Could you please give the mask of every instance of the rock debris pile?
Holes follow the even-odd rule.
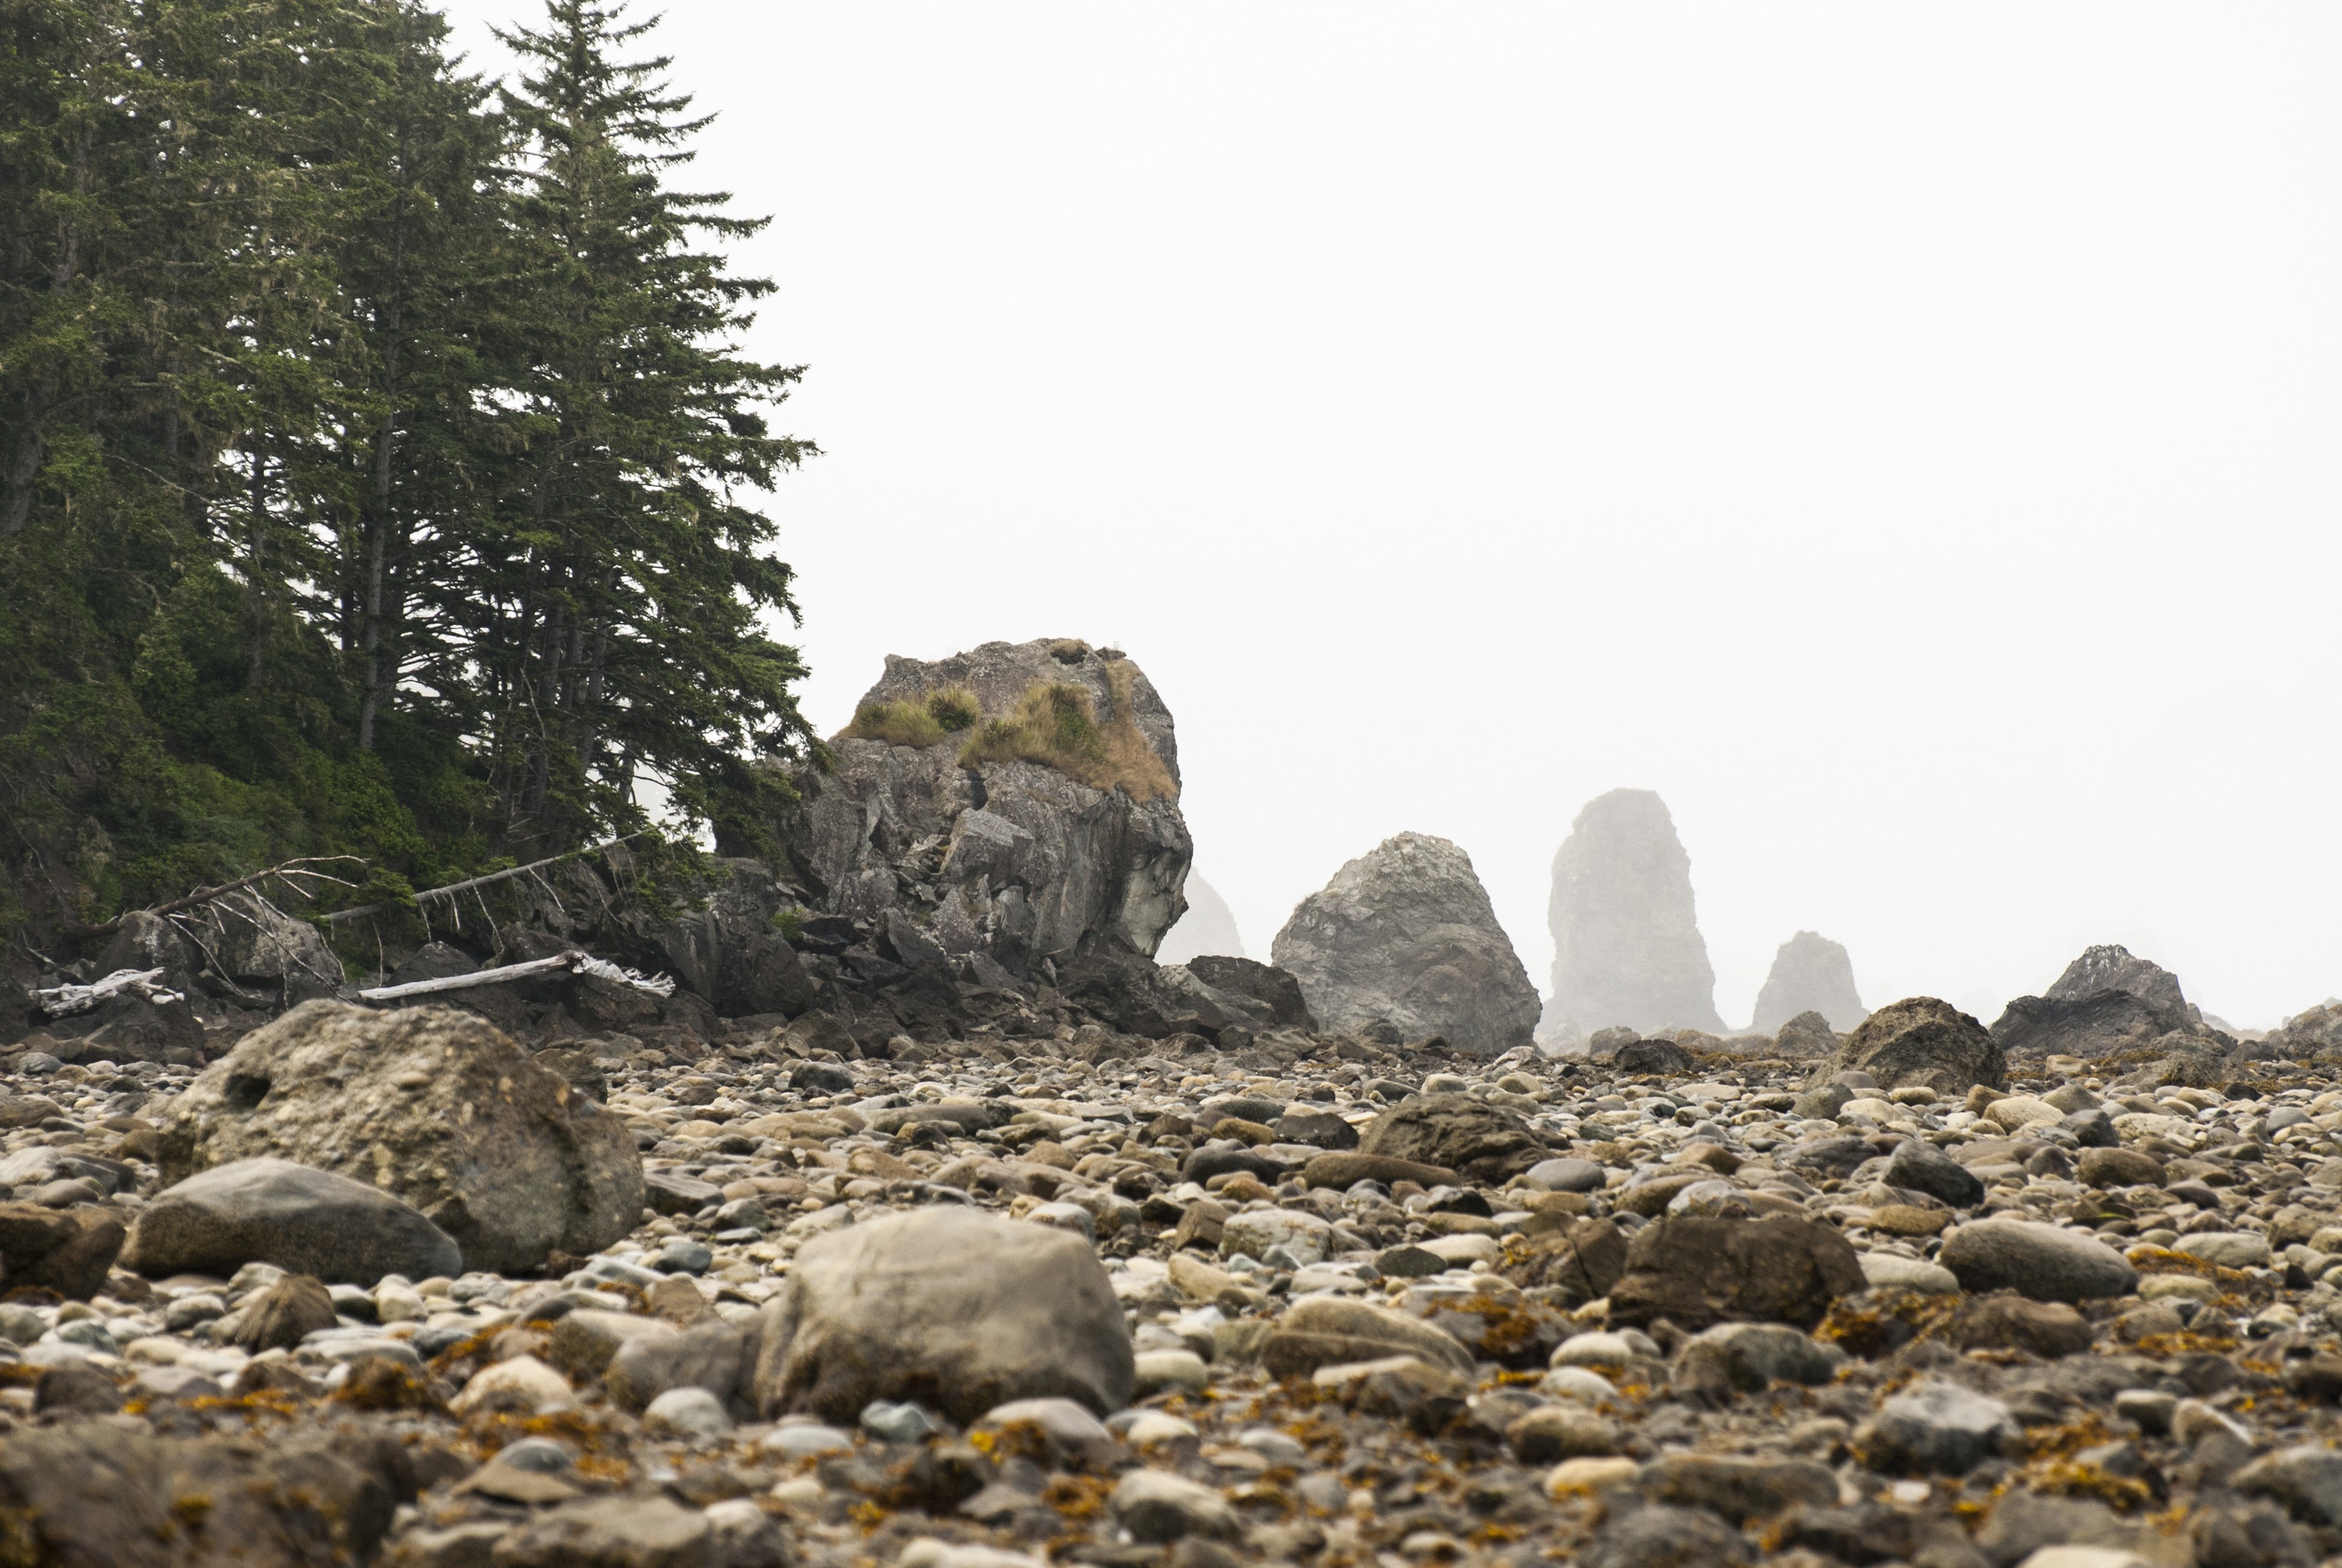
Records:
[[[1672,1062],[1478,1057],[1314,1029],[1288,975],[1229,958],[1146,994],[1144,1006],[1251,1004],[1256,1021],[1145,1035],[1114,1027],[1049,985],[967,986],[961,1030],[861,1044],[829,1018],[718,1021],[695,1056],[612,1030],[514,1038],[465,1011],[306,1003],[206,1064],[58,1059],[37,1035],[1,1060],[0,1537],[22,1562],[1005,1568],[1296,1563],[1927,1564],[1934,1568],[2309,1564],[2341,1555],[2342,1084],[2317,1060],[2239,1060],[2216,1087],[2159,1059],[2027,1061],[1931,998],[1888,1005],[1827,1057],[1671,1049]]]

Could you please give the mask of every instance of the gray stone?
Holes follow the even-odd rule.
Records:
[[[495,1568],[700,1568],[710,1562],[713,1528],[703,1511],[683,1508],[663,1497],[616,1495],[575,1501],[536,1513],[523,1523],[495,1548]]]
[[[1676,1382],[1716,1382],[1736,1392],[1759,1392],[1777,1381],[1812,1386],[1831,1382],[1844,1355],[1832,1353],[1796,1328],[1782,1324],[1729,1323],[1710,1328],[1691,1338],[1677,1351],[1675,1362]]]
[[[1827,1467],[1811,1461],[1706,1453],[1666,1454],[1646,1464],[1636,1479],[1643,1495],[1657,1503],[1707,1510],[1736,1523],[1796,1506],[1829,1506],[1838,1498],[1837,1478]]]
[[[1857,1451],[1866,1466],[1887,1473],[1963,1475],[1987,1458],[2000,1454],[2019,1440],[2019,1430],[2007,1405],[1949,1383],[1922,1383],[1887,1400],[1867,1430],[1857,1434]]]
[[[646,1431],[664,1431],[687,1435],[714,1436],[732,1430],[733,1423],[722,1399],[706,1389],[696,1386],[683,1386],[669,1389],[647,1403],[641,1413]]]
[[[1887,1186],[1922,1193],[1955,1208],[1969,1208],[1982,1202],[1987,1193],[1983,1183],[1963,1165],[1926,1138],[1913,1137],[1897,1145],[1881,1178]]]
[[[1297,979],[1286,971],[1239,956],[1206,955],[1195,958],[1180,967],[1221,995],[1247,999],[1266,1011],[1268,1026],[1316,1032],[1316,1023],[1309,1012]]]
[[[164,1191],[141,1210],[123,1256],[124,1266],[155,1278],[185,1273],[227,1276],[255,1260],[330,1283],[371,1286],[387,1273],[415,1280],[461,1273],[464,1257],[455,1242],[418,1211],[382,1190],[342,1174],[279,1158],[241,1159],[202,1171]]]
[[[1546,1191],[1586,1193],[1602,1191],[1607,1179],[1604,1167],[1591,1161],[1574,1157],[1563,1157],[1538,1162],[1524,1174],[1525,1179],[1532,1185]]]
[[[1298,1300],[1278,1319],[1275,1330],[1262,1343],[1259,1353],[1263,1366],[1276,1378],[1306,1375],[1324,1365],[1376,1361],[1401,1354],[1413,1356],[1437,1369],[1469,1376],[1474,1359],[1455,1338],[1423,1320],[1389,1308],[1319,1293]]]
[[[1792,1019],[1809,1012],[1819,1014],[1832,1031],[1854,1030],[1868,1015],[1857,994],[1848,953],[1843,945],[1812,932],[1800,931],[1780,947],[1756,1001],[1750,1032],[1773,1034]]]
[[[1625,1273],[1610,1289],[1610,1322],[1639,1326],[1665,1317],[1682,1329],[1699,1330],[1719,1322],[1786,1322],[1806,1329],[1818,1323],[1836,1298],[1868,1288],[1855,1251],[1833,1225],[1819,1220],[1777,1213],[1755,1220],[1675,1216],[1655,1220],[1636,1232],[1628,1244]]]
[[[1150,1543],[1169,1543],[1191,1536],[1234,1540],[1242,1531],[1232,1508],[1216,1491],[1169,1472],[1138,1468],[1126,1473],[1114,1489],[1108,1503],[1116,1520],[1139,1542]]]
[[[1553,861],[1549,923],[1556,947],[1550,998],[1537,1034],[1549,1043],[1584,1039],[1605,1028],[1624,1024],[1646,1034],[1686,1026],[1719,1035],[1726,1030],[1713,1002],[1714,973],[1697,927],[1688,861],[1664,802],[1651,791],[1620,789],[1596,798],[1583,808]]]
[[[626,1124],[529,1060],[507,1037],[475,1016],[429,1005],[385,1013],[312,1001],[246,1036],[175,1101],[158,1136],[158,1163],[167,1182],[249,1157],[274,1156],[365,1179],[419,1210],[463,1249],[465,1267],[510,1273],[533,1269],[554,1249],[589,1255],[630,1233],[646,1197],[639,1159]]]
[[[2096,1107],[2070,1112],[2058,1124],[2072,1136],[2077,1146],[2087,1149],[2113,1148],[2119,1146],[2119,1135],[2107,1111]]]
[[[1614,1511],[1578,1559],[1587,1568],[1746,1568],[1753,1557],[1743,1533],[1705,1510],[1653,1505],[1625,1513]]]
[[[1447,840],[1406,832],[1343,866],[1325,888],[1302,901],[1271,946],[1276,965],[1294,974],[1320,1028],[1335,1034],[1386,1024],[1409,1042],[1439,1037],[1458,1050],[1490,1055],[1530,1044],[1541,1004],[1465,852]]]
[[[2265,1236],[2250,1233],[2214,1232],[2186,1234],[2174,1243],[2173,1250],[2224,1268],[2239,1269],[2267,1266],[2272,1257],[2270,1243]]]
[[[1867,1073],[1880,1089],[1926,1085],[1946,1095],[1963,1096],[1976,1084],[1999,1089],[2007,1087],[2006,1064],[2001,1046],[1977,1020],[1938,999],[1922,996],[1903,999],[1878,1010],[1855,1030],[1835,1059],[1836,1068]]]
[[[706,1320],[686,1329],[629,1335],[615,1347],[602,1372],[606,1389],[612,1402],[629,1412],[644,1412],[665,1393],[682,1388],[700,1388],[726,1401],[735,1396],[750,1365],[748,1342],[741,1329],[721,1318]]]
[[[2342,1526],[2342,1453],[2310,1445],[2294,1446],[2257,1458],[2235,1473],[2228,1483],[2235,1491],[2248,1496],[2265,1496],[2281,1503],[2300,1520],[2327,1527]]]
[[[2037,1301],[2073,1303],[2094,1298],[2121,1296],[2136,1288],[2137,1274],[2127,1259],[2090,1235],[2037,1222],[1997,1219],[1955,1227],[1947,1233],[1937,1261],[1958,1277],[1964,1289],[1977,1293],[2009,1289]]]
[[[922,708],[930,695],[957,687],[973,694],[982,712],[974,724],[916,746],[866,737],[832,742],[833,766],[801,768],[794,779],[804,804],[779,824],[789,867],[820,912],[876,924],[898,908],[946,953],[989,952],[1013,967],[1113,942],[1150,955],[1186,907],[1181,893],[1194,853],[1177,803],[1178,765],[1172,715],[1133,660],[1066,639],[1043,639],[1015,645],[997,642],[934,663],[891,656],[857,713],[900,702]],[[1129,787],[1095,787],[1046,763],[1004,759],[961,766],[962,752],[988,722],[1013,718],[1031,697],[1047,704],[1055,687],[1101,733],[1098,764],[1081,770],[1099,782],[1126,776]]]
[[[332,1297],[319,1279],[307,1274],[287,1273],[245,1305],[233,1343],[255,1355],[274,1349],[291,1350],[299,1346],[309,1334],[335,1327],[338,1320]]]
[[[806,1409],[834,1422],[849,1423],[874,1399],[913,1400],[962,1422],[1011,1399],[1063,1395],[1104,1413],[1126,1403],[1135,1374],[1130,1337],[1107,1276],[1088,1243],[1066,1232],[940,1204],[827,1233],[804,1244],[780,1293],[762,1312],[754,1383],[756,1406],[766,1416]]]
[[[861,1413],[858,1423],[861,1429],[880,1441],[894,1443],[915,1443],[942,1429],[939,1423],[926,1411],[916,1403],[873,1400]]]
[[[1362,1155],[1397,1159],[1449,1170],[1465,1181],[1496,1185],[1546,1161],[1548,1150],[1511,1111],[1463,1093],[1408,1095],[1368,1124],[1360,1137],[1359,1151]]]
[[[118,1216],[106,1209],[83,1207],[63,1212],[22,1203],[0,1203],[0,1262],[7,1285],[51,1289],[70,1299],[87,1301],[104,1287],[108,1272],[125,1246],[125,1229]]]

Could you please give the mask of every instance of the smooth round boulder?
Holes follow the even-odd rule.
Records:
[[[325,1283],[369,1286],[391,1273],[418,1279],[463,1273],[463,1253],[455,1241],[415,1208],[373,1186],[335,1173],[266,1157],[235,1161],[202,1172],[162,1192],[140,1212],[121,1258],[123,1267],[154,1278],[192,1273],[227,1278],[247,1263],[264,1262]]]
[[[2104,1189],[2143,1184],[2160,1185],[2165,1176],[2164,1164],[2141,1151],[2117,1147],[2085,1148],[2077,1161],[2077,1179],[2087,1186]]]
[[[1954,1228],[1947,1233],[1937,1261],[1958,1278],[1963,1288],[1974,1293],[2007,1289],[2037,1301],[2070,1303],[2127,1294],[2137,1286],[2137,1273],[2127,1259],[2087,1234],[2037,1222],[1995,1219]]]
[[[1528,1184],[1545,1191],[1586,1193],[1601,1191],[1606,1183],[1606,1172],[1603,1166],[1592,1161],[1576,1157],[1563,1157],[1542,1161],[1527,1169],[1522,1179]]]
[[[1102,1414],[1127,1404],[1136,1376],[1131,1338],[1108,1277],[1091,1247],[1077,1235],[954,1205],[936,1205],[830,1232],[805,1243],[780,1293],[766,1304],[758,1321],[754,1385],[756,1407],[766,1417],[804,1410],[848,1426],[873,1400],[912,1401],[963,1423],[1011,1399],[1068,1397]]]

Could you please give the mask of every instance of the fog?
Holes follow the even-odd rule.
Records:
[[[2342,99],[2332,93],[2342,13],[2309,5],[1593,6],[757,5],[688,0],[653,39],[715,123],[688,180],[777,220],[738,260],[781,285],[753,336],[759,355],[811,367],[783,423],[826,449],[772,497],[806,609],[806,711],[833,730],[891,652],[933,658],[985,640],[1071,634],[1127,649],[1173,707],[1198,861],[1260,955],[1296,900],[1398,830],[1445,834],[1468,850],[1532,976],[1551,965],[1544,911],[1553,851],[1588,797],[1626,784],[1664,794],[1687,850],[1725,1019],[1744,1022],[1777,945],[1802,927],[1846,943],[1866,1002],[1925,991],[1991,1016],[2095,942],[2119,942],[2179,973],[2193,1001],[2240,1024],[2266,1024],[2342,989],[2335,686]],[[459,36],[497,69],[485,24],[530,15],[517,0],[460,0]]]

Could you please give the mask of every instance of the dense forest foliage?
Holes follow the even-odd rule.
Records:
[[[638,785],[655,785],[724,848],[755,849],[787,788],[776,764],[811,744],[791,693],[801,662],[763,628],[796,605],[754,494],[815,450],[766,424],[800,370],[746,359],[736,343],[767,283],[730,276],[720,247],[761,225],[726,214],[728,197],[673,187],[700,127],[616,6],[551,0],[542,26],[505,35],[523,69],[494,86],[452,57],[443,18],[405,0],[0,0],[0,929],[23,941],[311,853],[363,855],[372,899],[642,826]]]

